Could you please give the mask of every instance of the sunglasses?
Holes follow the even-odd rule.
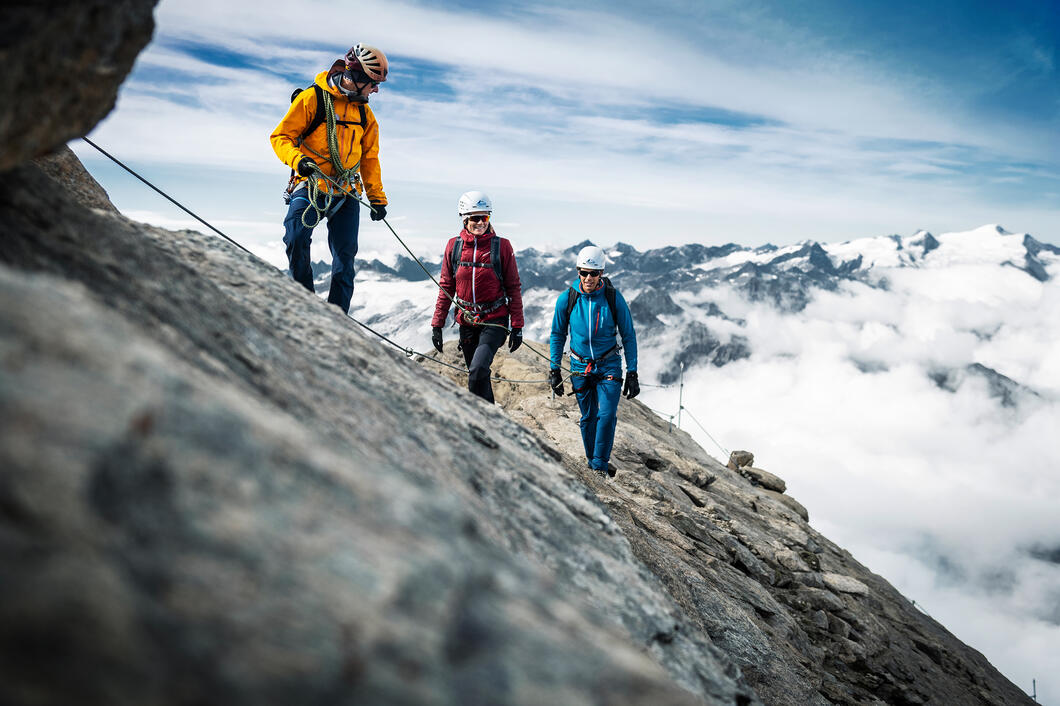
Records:
[[[577,274],[581,277],[597,277],[601,275],[602,271],[600,270],[583,270],[579,269]]]
[[[377,87],[380,83],[373,80],[364,73],[352,70],[348,70],[344,72],[344,77],[358,85],[362,85],[367,84],[373,87]]]
[[[478,223],[485,222],[489,220],[489,215],[474,215],[468,217],[468,221],[474,223]]]

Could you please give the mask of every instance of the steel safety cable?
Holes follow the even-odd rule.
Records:
[[[648,410],[660,416],[668,418],[672,420],[677,415],[672,413],[663,412],[647,406],[648,405],[644,405]]]
[[[688,415],[710,439],[727,457],[731,456],[731,452],[724,447],[718,442],[712,436],[686,407],[682,405],[681,409],[689,414]]]
[[[188,214],[212,230],[223,238],[253,257],[261,259],[245,247],[216,228],[188,209],[123,163],[86,137],[82,137],[81,139],[117,164],[142,182]]]
[[[459,304],[454,296],[448,293],[430,271],[410,248],[384,217],[380,220],[388,229],[413,260],[438,288],[444,294],[448,297],[455,308],[463,314],[473,318],[473,313]],[[374,205],[364,200],[353,191],[349,195],[361,204],[374,211]],[[551,368],[551,358],[538,351],[524,342],[524,346],[541,358],[547,361]],[[496,327],[502,329],[507,333],[510,333],[510,329],[504,325],[485,322],[481,322],[477,325]],[[317,172],[325,179],[340,188],[339,184],[317,168]]]
[[[87,137],[81,139],[150,188],[230,243],[257,260],[271,267],[272,265],[220,230],[199,216],[112,155]],[[457,309],[464,313],[471,313],[456,302],[452,295],[445,291],[431,273],[391,226],[384,217],[383,222],[402,246],[425,273],[452,302]],[[351,316],[346,315],[350,320],[402,351],[409,357],[416,354],[428,360],[436,360],[392,341]],[[321,171],[318,166],[314,165],[321,177],[340,189],[345,190],[329,176]],[[551,364],[551,359],[524,342],[526,348]],[[349,193],[355,200],[373,210],[374,206],[358,197],[355,192]],[[481,321],[481,325],[501,328],[508,332],[508,328],[501,325]],[[499,380],[532,384],[545,381],[510,381],[499,378],[492,378]],[[354,171],[354,179],[357,180],[358,175]],[[570,379],[569,373],[565,379]]]
[[[84,141],[146,185],[230,243],[246,253],[256,260],[271,267],[273,266],[264,260],[241,244],[212,225],[187,208],[88,138],[82,137]],[[404,347],[351,316],[346,315],[350,320],[386,342],[402,351],[410,358],[414,355],[419,355],[423,358],[452,368],[467,373],[467,369],[453,366],[420,353],[409,347]],[[515,383],[547,383],[547,380],[523,381],[510,380],[493,376],[493,380]]]
[[[368,326],[350,316],[349,318],[371,333],[403,352],[408,357],[418,356],[425,361],[432,362],[458,371],[466,374],[470,372],[468,368],[454,365],[438,359],[424,353],[416,351],[410,347],[404,347]],[[516,384],[547,384],[549,380],[516,380],[505,378],[498,376],[491,376],[491,380]]]

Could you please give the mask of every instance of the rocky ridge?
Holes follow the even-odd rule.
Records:
[[[614,480],[604,480],[585,467],[577,424],[580,415],[572,396],[552,399],[540,388],[500,382],[494,384],[498,402],[516,420],[562,449],[564,465],[591,488],[625,534],[636,556],[660,578],[688,621],[674,625],[672,634],[700,629],[733,660],[766,704],[979,704],[1028,703],[1028,698],[1013,686],[995,692],[988,674],[994,671],[982,655],[964,645],[870,570],[811,527],[806,508],[786,493],[783,479],[754,465],[751,454],[736,451],[726,467],[717,462],[688,436],[638,403],[622,401],[613,457],[619,470]],[[519,351],[514,356],[500,355],[494,372],[500,377],[520,381],[541,372],[534,353]],[[459,385],[467,380],[448,367],[441,373]],[[451,364],[459,364],[455,347],[441,357]],[[531,346],[545,351],[544,344],[529,342]]]
[[[0,604],[2,608],[0,703],[586,703],[758,703],[732,664],[704,635],[689,632],[661,645],[652,640],[678,622],[676,607],[584,485],[555,462],[558,452],[494,408],[486,407],[360,331],[346,318],[265,264],[211,236],[150,228],[58,195],[46,211],[27,208],[53,184],[39,168],[23,166],[0,176],[0,211],[7,220],[0,278],[0,488]],[[560,548],[564,574],[546,569],[538,555]]]

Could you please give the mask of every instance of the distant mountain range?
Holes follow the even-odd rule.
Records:
[[[1048,268],[1060,255],[1060,248],[1025,234],[1012,234],[993,224],[965,233],[950,233],[937,237],[924,230],[909,236],[892,235],[850,241],[834,245],[810,241],[782,247],[767,244],[753,249],[731,243],[719,246],[695,244],[662,247],[641,252],[622,242],[606,250],[610,261],[607,273],[618,288],[668,290],[726,283],[742,291],[750,301],[767,301],[783,311],[801,311],[815,289],[835,290],[841,281],[850,280],[886,288],[886,280],[878,276],[882,268],[906,267],[929,268],[951,260],[932,255],[933,251],[963,250],[965,261],[977,260],[1020,269],[1041,282],[1050,279]],[[516,251],[524,290],[538,289],[563,290],[572,277],[574,255],[585,245],[594,244],[587,239],[560,252],[544,252],[531,248]],[[412,259],[400,254],[392,267],[376,259],[358,265],[362,271],[408,281],[426,281],[427,275]],[[313,271],[325,278],[331,266],[319,261]],[[438,276],[440,263],[425,263],[433,276]]]
[[[953,289],[953,278],[984,278],[1004,267],[1020,271],[1031,281],[1046,282],[1055,277],[1060,248],[1025,234],[1011,233],[993,224],[965,232],[936,235],[922,230],[909,236],[889,235],[832,244],[806,242],[780,247],[769,244],[753,248],[733,244],[669,246],[642,251],[622,242],[606,249],[609,258],[608,275],[629,301],[642,348],[659,350],[651,367],[659,384],[673,383],[684,369],[706,364],[721,366],[750,357],[754,352],[743,313],[747,305],[763,305],[781,314],[798,315],[821,292],[848,292],[853,296],[866,289],[886,293],[896,288],[895,279],[918,282],[912,289],[929,293],[939,287]],[[412,340],[425,337],[436,291],[419,265],[400,254],[390,265],[375,259],[360,264],[353,316],[362,320],[366,316],[385,333]],[[546,340],[556,296],[572,282],[574,254],[591,241],[586,240],[559,251],[517,250],[529,339]],[[926,372],[940,388],[955,391],[968,376],[985,378],[993,395],[1006,406],[1013,406],[1021,393],[1034,391],[982,363],[971,361],[961,367],[933,367]],[[390,288],[382,299],[373,283],[408,283],[422,286],[403,288],[397,298]],[[318,291],[327,291],[329,265],[317,262]],[[868,358],[855,361],[868,373],[880,364]],[[439,261],[424,265],[437,277]],[[990,331],[975,331],[976,336],[989,337]]]

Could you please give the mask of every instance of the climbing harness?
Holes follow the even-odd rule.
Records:
[[[575,395],[588,389],[598,383],[604,381],[614,381],[621,385],[624,378],[620,375],[609,374],[602,376],[594,384],[589,378],[593,374],[588,367],[585,371],[580,372],[571,372],[570,378],[571,382],[571,390],[570,395]],[[579,389],[574,389],[574,377],[582,377],[586,378],[586,384]]]
[[[487,314],[491,313],[507,303],[507,296],[485,304],[481,304],[468,301],[454,295],[453,301],[458,304],[463,308],[461,315],[465,322],[471,325],[480,326],[483,324],[483,317]]]
[[[600,363],[609,358],[620,354],[621,348],[620,344],[617,343],[602,354],[594,358],[588,358],[579,355],[572,350],[569,355],[579,362],[587,365],[585,372],[588,373],[593,366]]]

